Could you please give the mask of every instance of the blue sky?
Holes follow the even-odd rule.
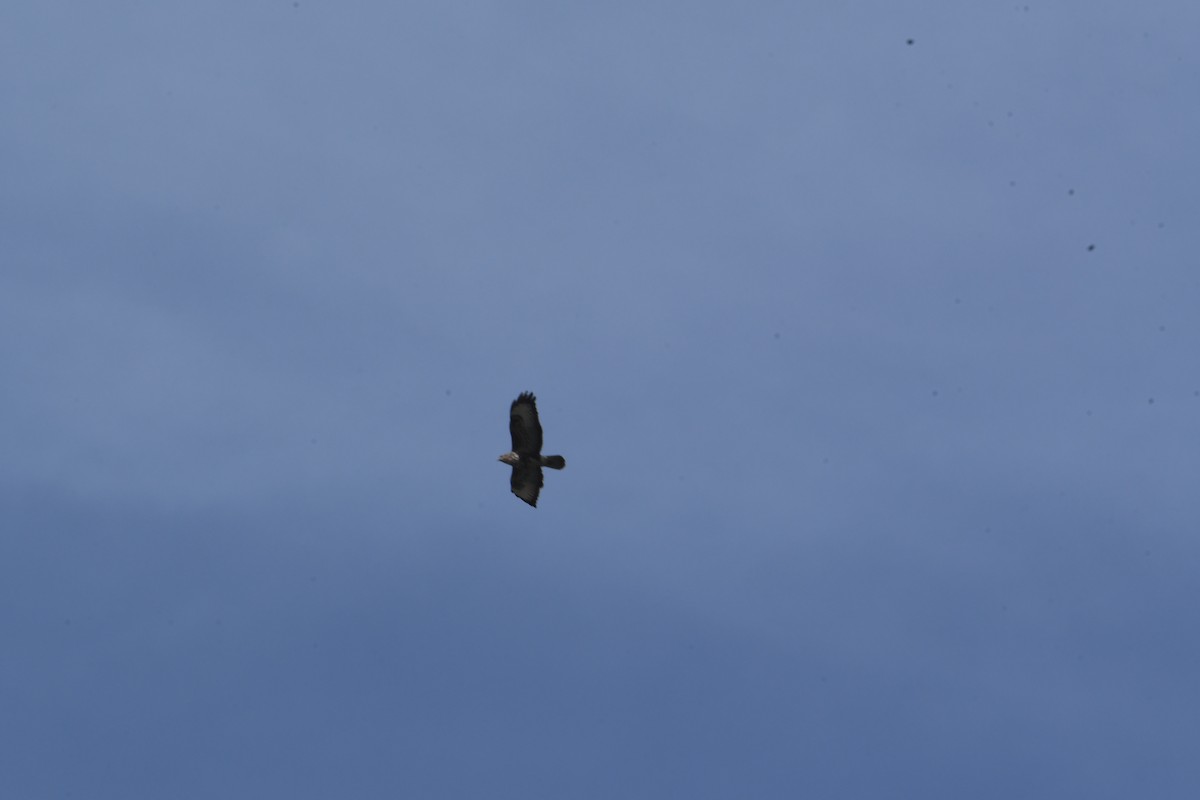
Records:
[[[1041,3],[325,3],[13,3],[0,10],[0,160],[0,431],[0,788],[13,797],[130,798],[1193,797],[1200,787],[1199,586],[1200,289],[1196,141],[1200,140],[1195,4]],[[508,493],[507,405],[523,389],[538,393],[548,450],[568,457],[533,510]]]

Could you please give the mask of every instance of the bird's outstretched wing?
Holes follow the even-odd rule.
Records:
[[[522,455],[538,455],[542,447],[542,430],[539,422],[535,396],[529,392],[524,392],[513,402],[510,409],[510,432],[512,440],[512,451]],[[540,474],[538,486],[541,487]],[[514,473],[514,488],[516,478]]]
[[[543,472],[541,466],[535,463],[523,462],[512,467],[511,486],[512,493],[530,505],[536,507],[538,496],[543,484]]]

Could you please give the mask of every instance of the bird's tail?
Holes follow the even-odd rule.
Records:
[[[559,470],[563,469],[566,465],[565,459],[560,455],[552,455],[550,456],[543,456],[541,460],[543,466]]]

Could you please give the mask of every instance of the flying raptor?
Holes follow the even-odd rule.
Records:
[[[543,484],[542,466],[560,470],[565,467],[566,461],[561,455],[541,456],[542,442],[542,429],[539,421],[535,396],[529,392],[523,392],[510,406],[510,430],[513,450],[500,456],[498,460],[512,466],[511,489],[516,496],[530,505],[536,507],[538,496]]]

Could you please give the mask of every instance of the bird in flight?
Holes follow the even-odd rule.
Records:
[[[523,392],[510,406],[510,431],[513,450],[500,456],[498,460],[512,466],[511,489],[516,496],[530,505],[536,507],[538,496],[543,484],[542,466],[560,470],[565,467],[566,461],[561,455],[541,456],[542,442],[542,429],[539,421],[535,396],[529,392]]]

